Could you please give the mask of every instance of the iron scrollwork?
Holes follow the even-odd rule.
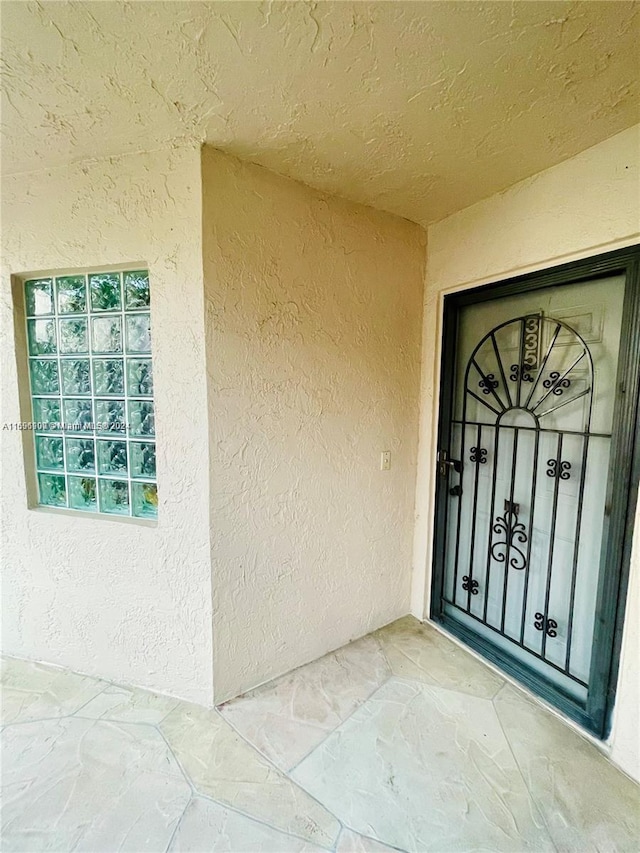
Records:
[[[472,595],[478,595],[478,588],[479,584],[477,580],[474,579],[469,576],[465,575],[462,579],[462,589],[465,591],[470,591]]]
[[[521,367],[517,364],[512,364],[510,367],[511,373],[509,379],[514,382],[517,382],[520,377],[523,382],[534,382],[533,377],[527,370],[526,366]]]
[[[548,467],[546,473],[551,478],[559,478],[563,480],[567,480],[570,479],[570,474],[571,464],[566,461],[561,461],[559,465],[557,459],[551,459],[547,460]]]
[[[485,464],[487,460],[487,450],[483,448],[475,447],[470,447],[470,455],[469,460],[473,463]]]
[[[497,388],[499,384],[495,377],[493,373],[489,373],[479,382],[479,386],[482,390],[483,394],[487,395],[491,393],[493,389]]]
[[[548,389],[552,389],[552,393],[557,396],[561,395],[564,389],[570,388],[571,382],[567,377],[560,379],[560,374],[558,371],[554,371],[549,374],[549,378],[543,381],[543,386]]]
[[[491,555],[498,563],[505,563],[509,554],[508,566],[517,570],[522,570],[526,568],[526,557],[524,553],[515,543],[523,545],[527,543],[528,539],[525,526],[522,522],[518,522],[519,505],[509,501],[505,501],[505,507],[504,516],[497,516],[492,530],[498,534],[504,534],[504,539],[493,543],[491,547]]]
[[[553,638],[557,637],[557,631],[558,625],[556,621],[548,618],[541,612],[536,612],[535,617],[534,626],[536,630],[545,632],[548,637]]]

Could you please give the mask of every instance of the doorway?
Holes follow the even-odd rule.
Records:
[[[431,618],[599,737],[605,736],[613,704],[630,553],[631,526],[638,485],[637,417],[640,350],[640,294],[637,247],[445,297],[432,603]]]

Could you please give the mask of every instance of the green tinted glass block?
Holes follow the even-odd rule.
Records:
[[[127,359],[127,393],[131,396],[153,396],[153,389],[152,364],[150,359]]]
[[[118,394],[123,395],[125,391],[124,386],[124,368],[123,361],[119,359],[97,359],[93,361],[94,384],[94,393],[97,395],[109,395]]]
[[[55,438],[44,436],[36,436],[36,455],[38,468],[47,469],[64,469],[63,441],[62,438]]]
[[[101,433],[126,433],[126,416],[124,400],[96,400],[96,430]]]
[[[53,306],[53,284],[51,279],[38,279],[25,282],[26,312],[28,316],[49,315],[54,313]]]
[[[155,434],[154,413],[154,405],[152,401],[143,401],[131,400],[129,403],[129,426],[131,435],[138,436],[152,436]]]
[[[68,478],[69,492],[69,506],[72,508],[87,511],[97,511],[97,505],[96,482],[94,478],[88,477],[79,477],[71,476]]]
[[[129,515],[129,490],[127,482],[121,480],[99,479],[99,488],[100,510],[107,513]]]
[[[33,355],[52,354],[56,352],[56,339],[55,320],[50,319],[39,320],[27,320],[28,332],[29,354]]]
[[[114,317],[96,317],[92,318],[92,350],[96,353],[117,353],[122,352],[122,326],[120,316]]]
[[[61,319],[59,325],[60,351],[63,353],[84,353],[89,351],[88,342],[87,321],[85,318]]]
[[[138,353],[151,353],[151,347],[150,314],[134,314],[126,316],[127,351]]]
[[[127,471],[127,449],[126,442],[120,441],[99,440],[97,443],[98,463],[98,470],[100,474],[119,474],[126,475]]]
[[[150,303],[149,276],[148,271],[132,271],[124,273],[125,308],[132,309],[148,307]]]
[[[36,431],[56,432],[61,430],[61,410],[59,400],[50,398],[33,398],[33,419]]]
[[[92,311],[104,311],[119,310],[121,307],[120,278],[120,273],[102,273],[89,275],[89,285]]]
[[[153,518],[157,517],[158,497],[156,483],[149,483],[135,482],[131,484],[133,515],[137,517],[146,517]]]
[[[63,394],[68,395],[86,395],[91,393],[90,362],[86,359],[66,359],[61,362],[61,373]]]
[[[66,438],[65,445],[67,470],[71,471],[86,472],[94,473],[95,467],[95,458],[94,443],[92,439],[86,439]]]
[[[132,477],[155,478],[156,474],[156,451],[154,443],[130,442],[129,446],[130,460],[130,473]]]
[[[64,427],[66,431],[73,432],[92,432],[94,427],[94,422],[92,404],[91,400],[78,400],[66,399],[63,401],[64,413]]]
[[[65,477],[61,475],[47,474],[39,473],[38,477],[40,500],[40,504],[54,506],[66,506],[66,496]]]
[[[78,313],[82,313],[86,312],[87,305],[86,300],[86,285],[84,276],[65,276],[56,279],[56,288],[58,312],[62,314]]]
[[[56,360],[50,360],[30,359],[30,372],[32,392],[37,395],[59,394],[60,389],[58,371],[58,365]]]

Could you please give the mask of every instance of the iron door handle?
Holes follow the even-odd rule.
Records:
[[[450,470],[460,473],[462,469],[461,460],[448,459],[448,454],[446,450],[443,450],[438,452],[438,465],[440,476],[447,476]]]

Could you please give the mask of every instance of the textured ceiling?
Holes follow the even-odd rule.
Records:
[[[577,153],[638,121],[640,5],[624,2],[297,2],[136,2],[1,2],[4,77],[2,170],[16,172],[158,146],[169,141],[196,138],[314,186],[427,224]]]

